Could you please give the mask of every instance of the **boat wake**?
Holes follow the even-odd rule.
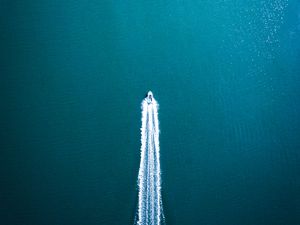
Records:
[[[165,224],[161,195],[161,182],[160,159],[159,132],[158,109],[158,104],[154,98],[152,92],[149,91],[146,97],[142,102],[142,116],[141,139],[141,155],[139,172],[138,177],[138,208],[135,221],[135,225],[158,225]]]

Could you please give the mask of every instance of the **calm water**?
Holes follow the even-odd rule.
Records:
[[[163,200],[167,225],[300,225],[300,115],[300,4],[299,0],[221,1],[139,1],[77,0],[13,1],[3,0],[0,4],[0,92],[1,99],[0,122],[0,225],[132,225],[137,202],[137,178],[139,163],[141,113],[140,104],[146,92],[151,89],[160,104],[159,110]]]

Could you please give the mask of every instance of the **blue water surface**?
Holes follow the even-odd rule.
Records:
[[[223,0],[181,1],[177,0],[139,1],[78,0],[10,1],[5,0],[0,2],[0,94],[1,98],[0,115],[0,225],[108,225],[133,224],[137,201],[137,178],[140,156],[141,101],[148,90],[152,90],[159,103],[163,206],[167,225],[300,225],[300,219],[300,116],[300,2],[296,0],[259,0],[245,1]]]

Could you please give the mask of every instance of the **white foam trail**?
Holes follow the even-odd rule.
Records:
[[[150,104],[146,97],[142,102],[142,116],[141,139],[141,155],[139,172],[138,177],[138,200],[137,225],[161,225],[161,219],[164,219],[163,212],[162,202],[161,197],[161,182],[160,159],[159,132],[158,109],[158,104],[154,98],[152,97]]]

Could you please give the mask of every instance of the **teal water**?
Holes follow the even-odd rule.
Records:
[[[137,179],[140,156],[141,101],[148,90],[152,90],[159,104],[162,186],[162,194],[166,224],[174,225],[300,225],[300,153],[300,101],[300,4],[298,0],[229,1],[113,1],[77,0],[13,1],[3,0],[0,4],[0,93],[1,99],[0,122],[0,225],[84,225],[103,224],[116,225],[133,223],[137,200]]]

